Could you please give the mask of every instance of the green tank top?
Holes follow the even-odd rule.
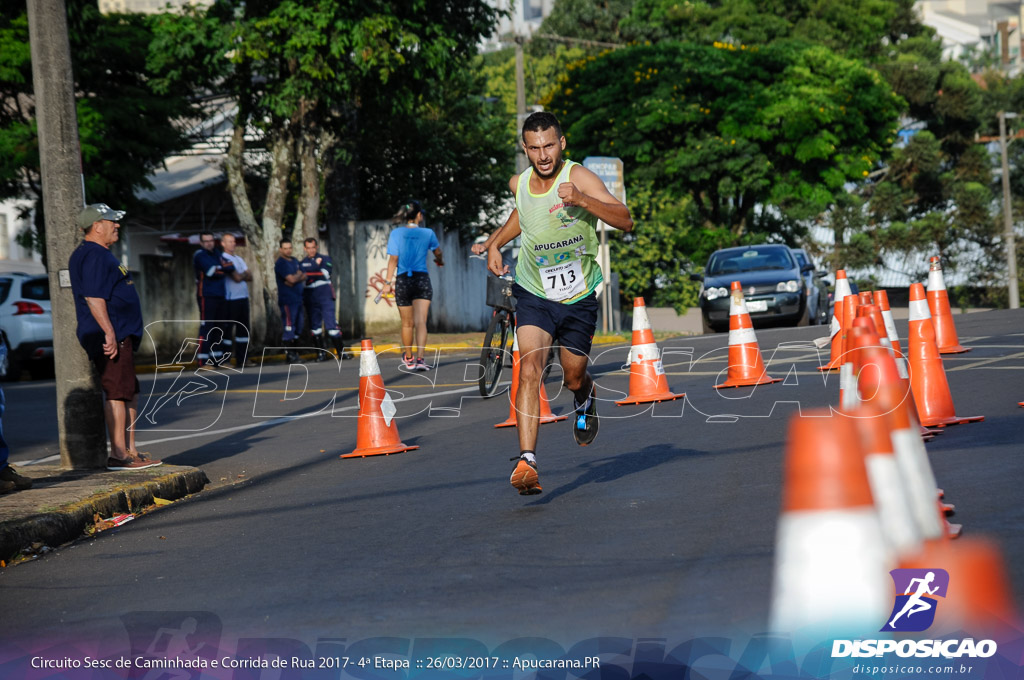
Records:
[[[576,302],[590,294],[603,279],[602,272],[596,261],[598,246],[596,231],[597,218],[579,206],[564,206],[558,196],[557,187],[562,183],[569,182],[571,168],[579,163],[566,161],[556,180],[545,194],[535,194],[530,191],[529,180],[533,173],[532,167],[521,173],[517,186],[516,201],[521,231],[521,244],[516,271],[516,282],[529,292],[540,297],[569,304]]]

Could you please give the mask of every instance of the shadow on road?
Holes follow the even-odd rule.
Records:
[[[550,491],[545,490],[544,496],[529,504],[534,506],[547,504],[588,484],[596,484],[617,481],[629,475],[647,471],[664,464],[674,462],[682,459],[705,456],[709,452],[689,449],[680,449],[670,444],[649,446],[639,451],[631,451],[607,458],[585,462],[580,466],[586,470],[576,479]]]

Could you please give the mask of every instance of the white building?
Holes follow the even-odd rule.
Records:
[[[1024,2],[1000,0],[918,0],[916,7],[920,14],[923,23],[935,29],[942,40],[945,58],[958,59],[967,46],[992,49],[1010,69],[1019,69],[1022,65],[1021,43],[1022,37],[1021,30]]]
[[[493,35],[486,39],[481,46],[481,51],[491,51],[507,47],[512,37],[517,36],[528,37],[539,28],[542,22],[552,11],[556,0],[488,0],[489,4],[493,7],[510,12],[509,16],[500,20]]]
[[[18,235],[27,230],[32,226],[34,218],[34,210],[32,201],[17,199],[0,202],[0,272],[7,271],[20,271],[34,273],[40,273],[44,272],[40,255],[29,251],[18,244],[16,239]]]

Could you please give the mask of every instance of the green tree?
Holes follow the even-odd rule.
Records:
[[[497,12],[482,1],[443,0],[426,11],[419,1],[250,0],[246,2],[231,0],[206,9],[189,9],[159,18],[158,41],[150,52],[151,62],[163,75],[158,85],[168,90],[185,87],[228,92],[238,102],[226,166],[230,193],[241,225],[253,247],[256,264],[264,273],[268,337],[277,335],[276,290],[272,269],[282,225],[291,199],[296,215],[295,234],[314,233],[327,173],[339,165],[372,166],[373,183],[365,183],[358,204],[375,208],[367,217],[383,217],[394,208],[387,190],[393,177],[423,177],[424,167],[399,162],[425,158],[417,148],[419,133],[457,132],[464,125],[463,138],[479,141],[479,127],[488,125],[484,107],[467,104],[464,71],[479,39],[490,31]],[[443,214],[467,216],[489,206],[501,185],[497,183],[487,192],[434,192],[438,196],[458,197],[460,204],[435,204],[426,196],[427,207]],[[246,135],[255,131],[267,159],[264,168],[249,163]],[[448,157],[476,164],[465,171],[478,171],[490,146],[483,145],[469,153],[448,152]],[[468,118],[444,121],[446,111],[468,114]],[[408,142],[414,147],[393,148],[380,144]],[[387,131],[389,141],[365,135]],[[412,183],[422,192],[428,188],[422,183]],[[297,177],[299,186],[297,196],[292,191]],[[437,139],[428,146],[437,151]],[[253,200],[263,201],[257,211]]]
[[[671,40],[707,43],[716,41],[763,47],[777,41],[795,39],[824,46],[830,50],[848,57],[873,62],[884,55],[888,47],[908,38],[932,32],[915,17],[914,0],[722,0],[715,3],[697,0],[636,0],[628,17],[620,23],[619,31],[624,38],[637,42]]]
[[[622,158],[633,180],[690,200],[703,227],[729,230],[735,243],[748,233],[760,231],[762,222],[776,226],[768,204],[787,214],[810,215],[821,213],[848,182],[863,179],[888,146],[901,103],[876,72],[818,46],[789,43],[749,50],[720,42],[712,46],[665,42],[615,51],[571,70],[551,106],[562,117],[572,151],[579,155],[610,155]]]
[[[146,178],[171,153],[188,144],[172,122],[189,111],[187,103],[182,97],[153,91],[144,59],[153,35],[143,15],[100,15],[95,3],[87,0],[68,0],[68,28],[77,97],[76,105],[81,147],[84,185],[87,202],[102,201],[131,209],[138,207],[135,190],[152,187]],[[24,6],[7,2],[0,11],[0,197],[28,197],[36,200],[36,231],[22,235],[22,242],[45,253],[39,173],[38,141],[35,127],[27,17]]]
[[[860,187],[858,192],[865,198],[868,220],[863,232],[871,238],[880,265],[883,255],[902,255],[905,263],[901,272],[918,279],[927,272],[929,255],[940,255],[947,269],[962,269],[980,283],[988,278],[997,242],[997,223],[993,215],[996,194],[992,191],[992,159],[975,138],[984,127],[986,97],[961,63],[941,59],[941,43],[925,35],[905,41],[894,48],[891,60],[880,66],[881,71],[906,102],[904,143],[895,149],[890,160],[879,168],[876,178]]]

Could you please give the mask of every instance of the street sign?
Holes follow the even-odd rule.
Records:
[[[622,159],[615,157],[586,157],[582,164],[600,178],[610,193],[625,205],[625,196],[624,173]],[[600,235],[600,256],[599,261],[606,283],[611,280],[611,275],[609,247],[606,234],[609,228],[604,222],[599,220],[597,224],[597,230]],[[602,294],[602,330],[606,332],[610,330],[609,321],[612,315],[613,303],[611,296]]]
[[[582,164],[601,178],[611,194],[625,204],[625,193],[623,163],[621,159],[616,157],[586,157]]]

